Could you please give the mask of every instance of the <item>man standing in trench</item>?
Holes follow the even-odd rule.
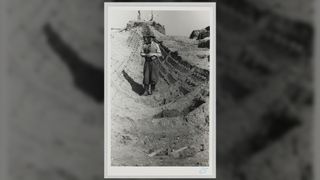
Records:
[[[152,93],[155,89],[156,84],[159,78],[159,71],[158,58],[162,55],[159,46],[154,40],[154,36],[150,31],[143,36],[144,40],[144,44],[141,51],[141,56],[146,58],[145,59],[145,60],[143,72],[144,78],[143,77],[144,91],[144,96],[151,95]]]

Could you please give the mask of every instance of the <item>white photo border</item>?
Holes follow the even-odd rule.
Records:
[[[216,129],[213,127],[216,127],[216,52],[216,2],[206,3],[176,3],[172,2],[154,3],[151,2],[147,3],[116,3],[104,2],[104,9],[104,69],[105,67],[104,75],[105,79],[104,80],[105,87],[104,92],[104,165],[104,178],[216,178]],[[110,83],[108,67],[109,67],[108,60],[110,57],[110,37],[110,28],[108,24],[110,17],[108,13],[110,8],[122,10],[178,10],[208,10],[210,13],[210,71],[209,84],[210,88],[209,109],[210,128],[209,133],[209,166],[192,167],[186,166],[147,166],[143,167],[129,166],[111,166],[111,140],[110,142],[111,134],[111,116],[110,118],[111,105],[107,98],[111,96],[109,91]]]

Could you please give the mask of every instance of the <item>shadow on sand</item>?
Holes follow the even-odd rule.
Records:
[[[141,95],[144,93],[144,89],[143,85],[140,84],[136,82],[123,70],[122,73],[125,79],[129,82],[131,86],[133,91],[138,94]]]
[[[48,44],[52,49],[60,58],[66,65],[69,69],[73,78],[73,82],[77,88],[101,104],[104,100],[104,74],[103,69],[99,69],[88,63],[66,42],[68,41],[63,40],[61,36],[54,30],[50,24],[46,24],[43,28],[44,33],[47,39]]]

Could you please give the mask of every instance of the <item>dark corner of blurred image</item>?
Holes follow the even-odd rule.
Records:
[[[1,73],[0,82],[1,111],[0,180],[54,180],[58,179],[73,180],[94,180],[103,179],[104,163],[104,25],[104,0],[51,1],[41,0],[2,0],[0,6]],[[315,93],[319,82],[318,44],[319,14],[315,5],[320,5],[318,1],[294,0],[290,1],[280,0],[217,0],[216,48],[217,110],[217,180],[282,180],[286,179],[305,180],[315,180],[320,176],[319,167],[314,160],[319,160],[318,150],[319,124],[316,120],[319,115],[318,108],[319,96]]]

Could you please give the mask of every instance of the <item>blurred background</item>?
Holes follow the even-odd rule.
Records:
[[[103,179],[103,87],[104,9],[103,0],[86,1],[82,0],[73,1],[61,0],[52,1],[38,0],[8,0],[1,3],[2,34],[1,89],[2,116],[1,127],[1,179],[8,180],[94,180]],[[315,6],[313,1],[297,0],[293,1],[283,0],[220,0],[217,5],[217,70],[217,179],[226,180],[286,180],[307,180],[318,179],[314,176],[315,168],[312,162],[315,158],[313,136],[315,132],[313,118],[315,101],[314,72]]]

